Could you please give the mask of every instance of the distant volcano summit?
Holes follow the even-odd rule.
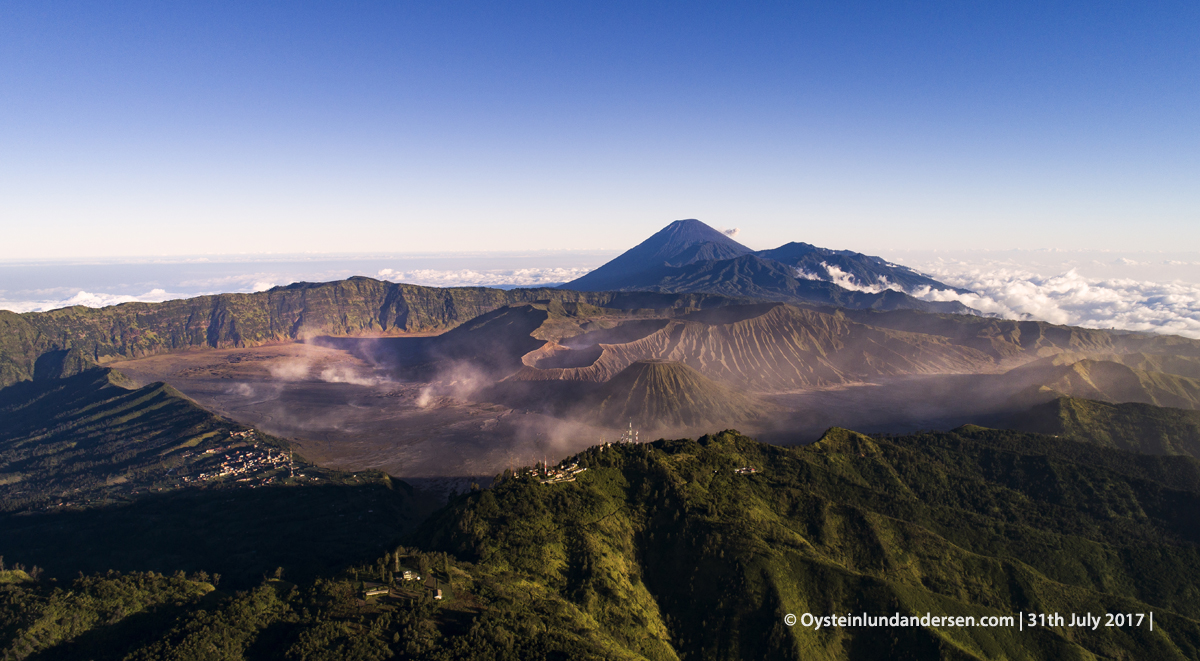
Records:
[[[641,288],[647,278],[655,278],[664,266],[679,267],[705,261],[720,261],[753,253],[752,250],[696,219],[684,219],[673,222],[641,243],[600,267],[577,279],[564,285],[564,288],[580,291],[603,291]]]
[[[881,258],[843,250],[834,251],[802,243],[790,243],[772,250],[754,251],[696,219],[677,220],[633,248],[595,270],[560,287],[578,291],[646,291],[662,293],[707,293],[739,298],[857,309],[909,309],[940,313],[975,313],[957,301],[934,302],[918,299],[908,293],[924,287],[967,293]]]

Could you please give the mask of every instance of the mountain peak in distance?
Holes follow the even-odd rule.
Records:
[[[571,282],[564,284],[563,288],[581,291],[595,291],[616,290],[640,284],[639,276],[665,266],[679,267],[701,261],[725,260],[752,253],[752,250],[696,219],[684,219],[675,221],[633,248],[593,271]]]

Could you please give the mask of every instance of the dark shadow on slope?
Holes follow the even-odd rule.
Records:
[[[358,358],[374,365],[398,369],[406,366],[411,367],[430,362],[432,358],[432,348],[436,345],[437,337],[400,337],[366,338],[321,336],[310,340],[314,345],[346,351]]]
[[[129,505],[48,513],[8,514],[0,516],[0,554],[12,562],[42,566],[50,577],[69,578],[80,572],[124,571],[191,572],[201,570],[222,575],[221,587],[243,588],[257,584],[265,573],[283,566],[290,580],[308,580],[385,550],[421,519],[433,504],[420,504],[409,486],[398,481],[388,485],[378,481],[363,484],[245,489],[206,489],[143,497]]]
[[[344,350],[377,366],[392,370],[402,377],[417,380],[430,379],[453,363],[468,363],[484,373],[499,378],[520,368],[523,355],[542,346],[546,342],[531,336],[550,316],[545,307],[526,304],[501,308],[472,319],[441,335],[433,337],[359,338],[318,337],[314,341],[316,345]]]

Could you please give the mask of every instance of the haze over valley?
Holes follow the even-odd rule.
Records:
[[[89,359],[117,369],[141,385],[164,381],[213,411],[293,441],[312,461],[347,470],[379,470],[402,478],[487,478],[507,468],[562,457],[616,436],[631,425],[652,437],[696,436],[718,428],[735,428],[775,443],[810,444],[832,426],[887,433],[956,426],[1018,415],[1054,393],[1112,402],[1143,402],[1182,408],[1195,408],[1198,343],[1159,335],[1106,332],[985,316],[961,306],[940,308],[892,289],[843,288],[828,278],[832,267],[845,284],[905,282],[909,289],[973,295],[899,266],[858,253],[825,251],[799,243],[757,254],[697,220],[676,221],[622,256],[559,289],[429,290],[362,278],[325,284],[282,287],[238,299],[204,297],[177,301],[152,316],[171,329],[170,315],[203,313],[209,327],[154,334],[156,344],[122,333],[120,343],[81,347]],[[69,317],[87,325],[137,323],[154,305],[119,315],[74,308]],[[604,286],[631,292],[578,292],[600,277]],[[1085,374],[1078,383],[1060,375],[1068,367]],[[465,295],[473,306],[448,305]]]

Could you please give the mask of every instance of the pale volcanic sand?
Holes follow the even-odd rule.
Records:
[[[493,476],[509,466],[529,465],[547,458],[553,462],[598,442],[604,430],[489,403],[465,402],[451,397],[423,394],[430,384],[399,381],[345,351],[308,344],[297,343],[241,349],[191,351],[110,363],[114,367],[142,384],[158,381],[167,382],[210,410],[295,442],[305,457],[319,464],[349,470],[377,469],[399,477],[413,478]]]
[[[840,386],[764,396],[786,411],[775,429],[760,433],[759,440],[782,444],[811,443],[830,427],[843,427],[866,433],[902,433],[930,429],[946,430],[966,424],[990,424],[994,418],[1029,406],[1011,399],[1020,389],[1001,375],[990,374],[958,375],[918,375],[893,377],[874,383]]]
[[[307,458],[321,465],[350,470],[378,469],[402,478],[462,478],[460,488],[472,479],[484,480],[511,466],[517,467],[545,460],[556,462],[603,439],[614,440],[615,431],[495,404],[434,395],[429,383],[402,381],[343,350],[310,344],[296,343],[241,349],[190,351],[111,363],[140,384],[164,380],[205,407],[243,423],[294,441]],[[814,442],[828,427],[839,426],[866,432],[901,432],[927,428],[946,429],[966,423],[983,423],[1013,395],[994,375],[937,375],[893,378],[879,383],[825,388],[765,396],[783,409],[773,429],[741,429],[747,434],[775,444],[800,444]],[[645,441],[660,437],[693,437],[710,430],[688,430],[643,435]]]

